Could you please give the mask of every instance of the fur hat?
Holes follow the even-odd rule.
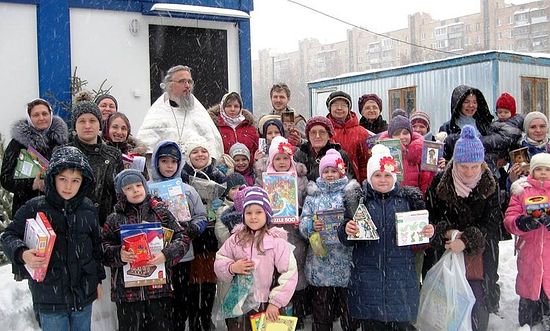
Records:
[[[266,121],[265,121],[263,125],[262,126],[262,137],[265,138],[266,138],[267,132],[267,130],[270,125],[274,125],[278,128],[281,135],[281,136],[285,136],[285,132],[283,124],[281,120],[279,119],[270,119]]]
[[[362,110],[365,103],[370,100],[375,102],[377,104],[380,111],[381,113],[382,111],[382,101],[380,97],[378,95],[374,94],[365,94],[360,97],[358,102],[359,104],[359,112],[363,113],[362,112]]]
[[[531,122],[532,121],[535,119],[542,119],[546,124],[548,127],[548,119],[543,113],[536,111],[531,111],[533,112],[529,112],[525,117],[524,122],[524,132],[527,133]]]
[[[513,96],[506,92],[503,92],[498,98],[496,102],[496,109],[506,109],[510,111],[512,117],[516,116],[516,102]]]
[[[325,168],[330,167],[337,169],[339,173],[341,178],[346,175],[346,167],[341,155],[337,150],[333,149],[329,149],[326,153],[321,159],[319,165],[319,173],[321,176]]]
[[[485,152],[484,147],[481,141],[478,137],[478,133],[474,127],[470,125],[465,125],[462,129],[460,136],[458,140],[455,145],[453,156],[453,163],[479,163],[484,162]]]
[[[115,189],[117,194],[123,193],[123,188],[128,185],[141,182],[142,183],[146,193],[148,192],[147,182],[142,173],[137,170],[133,169],[125,169],[118,174],[115,178]]]
[[[101,113],[98,106],[94,103],[90,101],[83,101],[76,103],[76,104],[72,109],[71,120],[72,118],[73,128],[74,128],[79,117],[84,114],[88,113],[93,115],[98,119],[99,123],[102,123],[102,118]]]
[[[238,173],[234,172],[226,177],[226,190],[225,190],[223,195],[227,197],[227,195],[231,189],[237,186],[239,187],[247,184],[245,179],[244,176]]]
[[[234,159],[236,155],[244,155],[249,161],[250,159],[250,151],[246,145],[241,143],[236,143],[232,145],[229,151],[229,155]]]
[[[249,206],[255,204],[260,205],[264,211],[266,215],[266,224],[270,225],[272,217],[272,208],[270,202],[269,197],[267,193],[264,189],[257,187],[251,187],[245,191],[243,202],[243,211]],[[243,223],[244,221],[244,212],[243,214]]]
[[[99,96],[95,99],[95,104],[99,106],[100,102],[105,99],[109,99],[113,101],[115,105],[116,110],[118,111],[118,104],[117,99],[113,96],[108,94],[104,94]]]
[[[531,157],[529,165],[530,165],[530,173],[532,174],[534,170],[538,167],[544,166],[545,167],[550,167],[550,154],[546,153],[539,153]]]
[[[324,126],[327,131],[329,135],[329,137],[333,137],[334,135],[334,130],[332,122],[326,117],[322,116],[314,116],[307,121],[305,131],[306,137],[309,141],[309,132],[313,126],[318,125]]]
[[[376,144],[372,149],[372,154],[367,164],[367,179],[368,183],[372,185],[371,178],[376,171],[389,172],[392,176],[394,180],[394,186],[397,179],[397,166],[394,159],[391,155],[391,153],[388,147],[381,144]]]
[[[404,129],[408,130],[411,135],[412,135],[413,130],[412,129],[411,123],[408,118],[400,115],[398,115],[393,118],[390,121],[388,125],[388,136],[392,136],[399,131],[403,129]]]
[[[413,126],[418,123],[421,123],[425,125],[428,129],[429,132],[430,128],[430,119],[429,115],[425,112],[417,110],[411,114],[410,119],[411,125]]]
[[[348,105],[349,111],[352,107],[352,103],[350,95],[342,91],[335,91],[330,94],[326,101],[326,105],[329,111],[330,111],[331,104],[338,99],[341,99],[345,101]]]

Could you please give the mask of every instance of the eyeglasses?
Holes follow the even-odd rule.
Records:
[[[191,79],[181,79],[177,81],[173,81],[173,79],[171,82],[182,84],[188,83],[189,85],[193,85],[194,83],[195,82]]]
[[[313,137],[319,136],[320,137],[324,137],[328,136],[328,132],[324,130],[318,130],[320,131],[311,130],[313,131],[309,131],[309,135]]]

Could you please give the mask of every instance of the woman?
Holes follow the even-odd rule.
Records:
[[[455,252],[464,252],[466,260],[478,261],[466,266],[466,277],[473,291],[476,301],[472,311],[472,327],[474,331],[487,330],[491,302],[488,302],[490,293],[494,289],[490,283],[496,273],[498,266],[498,243],[501,223],[503,217],[499,204],[498,187],[492,174],[484,160],[485,155],[483,146],[473,126],[467,125],[462,128],[461,136],[454,149],[453,159],[444,170],[435,177],[427,193],[427,206],[430,216],[430,222],[436,227],[432,244],[439,258],[447,248]],[[455,240],[451,240],[453,235],[457,235]]]
[[[360,125],[372,133],[377,134],[387,130],[387,122],[383,119],[381,114],[382,108],[382,101],[378,95],[374,94],[363,94],[359,99],[359,109],[361,113],[362,117],[360,121]]]
[[[334,133],[333,141],[340,144],[343,149],[348,155],[353,166],[353,171],[360,184],[366,179],[367,167],[367,163],[369,158],[368,149],[366,144],[366,140],[369,136],[368,131],[360,125],[356,114],[351,110],[352,106],[351,97],[346,93],[342,91],[337,91],[330,94],[326,102],[327,107],[329,111],[327,118],[331,121],[334,128]]]
[[[319,164],[320,160],[330,148],[337,150],[341,155],[345,163],[348,178],[354,179],[355,175],[353,171],[353,167],[347,154],[339,144],[331,142],[331,140],[335,135],[332,123],[328,118],[321,116],[314,116],[307,121],[305,133],[308,140],[299,147],[294,155],[294,161],[302,163],[307,167],[307,176],[308,180],[315,181],[319,176]]]
[[[8,145],[4,153],[0,177],[0,183],[3,188],[14,194],[12,205],[12,215],[27,201],[44,191],[44,181],[38,176],[33,179],[15,179],[14,176],[18,158],[21,149],[32,147],[49,160],[54,148],[66,144],[68,139],[68,131],[67,126],[63,120],[59,117],[54,115],[50,104],[45,100],[39,98],[31,101],[27,105],[27,118],[17,121],[13,126],[11,130],[12,139]]]
[[[102,123],[105,123],[110,115],[118,111],[118,103],[115,97],[111,95],[107,94],[103,94],[103,95],[98,96],[95,100],[96,105],[99,107],[101,113],[102,119]]]
[[[229,150],[235,143],[240,142],[247,146],[252,156],[258,148],[258,142],[259,136],[256,127],[256,120],[252,113],[242,108],[242,100],[239,94],[235,92],[231,92],[224,95],[220,104],[213,107],[208,110],[213,122],[215,123],[222,137],[225,154],[229,154]]]

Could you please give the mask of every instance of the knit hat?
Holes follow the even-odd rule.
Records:
[[[397,116],[403,116],[407,118],[409,117],[407,112],[403,109],[399,108],[394,109],[391,115],[391,118],[393,118]]]
[[[235,209],[237,212],[242,213],[244,209],[243,204],[246,191],[252,188],[253,187],[245,186],[241,186],[239,190],[235,195],[233,200]]]
[[[346,166],[343,160],[341,154],[337,150],[333,149],[329,149],[326,153],[321,159],[319,165],[319,174],[321,175],[326,167],[332,167],[337,169],[339,173],[341,178],[346,175]]]
[[[94,103],[90,101],[83,101],[76,103],[76,104],[72,109],[72,115],[71,119],[73,123],[73,129],[75,126],[78,118],[82,115],[88,113],[93,115],[98,119],[99,123],[102,123],[102,117],[98,106]]]
[[[381,144],[377,144],[371,149],[372,154],[367,164],[367,179],[368,183],[372,185],[371,178],[376,171],[389,172],[392,176],[394,180],[394,185],[397,180],[397,175],[398,170],[396,162],[392,156],[390,151],[388,147]]]
[[[538,153],[531,157],[529,164],[530,168],[530,173],[531,173],[538,167],[544,166],[545,167],[550,167],[550,154],[546,153]]]
[[[229,155],[234,159],[236,155],[244,155],[249,161],[250,159],[250,151],[247,146],[241,143],[236,143],[232,145],[229,151]]]
[[[159,148],[156,154],[158,160],[162,157],[167,156],[171,157],[178,161],[178,162],[181,161],[181,153],[179,149],[173,144],[165,144]]]
[[[305,131],[306,137],[309,141],[309,132],[313,126],[317,125],[321,125],[324,126],[327,131],[329,135],[329,137],[333,137],[334,135],[334,129],[332,123],[327,117],[321,116],[314,116],[307,121]]]
[[[485,151],[483,145],[481,141],[478,137],[478,133],[474,127],[470,125],[465,125],[462,129],[460,136],[458,140],[455,145],[453,156],[453,163],[480,163],[484,162]]]
[[[335,91],[330,94],[326,101],[326,105],[329,111],[330,111],[331,104],[338,99],[342,99],[343,100],[348,104],[348,107],[351,111],[352,105],[352,103],[350,95],[342,91]]]
[[[506,92],[503,92],[498,98],[496,102],[496,109],[506,109],[510,111],[511,113],[511,117],[514,117],[516,114],[516,102],[513,96]]]
[[[100,102],[105,99],[109,99],[113,101],[115,105],[116,110],[118,111],[118,103],[115,97],[111,95],[107,94],[105,94],[98,96],[95,100],[95,104],[99,106]]]
[[[528,133],[527,132],[531,122],[532,121],[535,119],[542,119],[548,126],[548,119],[543,113],[536,111],[531,111],[533,112],[529,112],[525,117],[524,122],[524,132]]]
[[[195,148],[200,147],[204,148],[208,151],[209,155],[211,155],[210,150],[210,145],[206,139],[201,136],[195,135],[194,135],[185,141],[185,145],[184,150],[187,157],[189,157],[191,153]]]
[[[363,107],[366,102],[370,100],[376,102],[381,113],[382,109],[382,101],[378,95],[374,94],[363,94],[359,99],[359,112],[362,112]]]
[[[255,204],[260,205],[263,209],[266,215],[266,223],[268,226],[271,222],[272,216],[272,209],[269,198],[268,193],[264,189],[257,187],[251,187],[247,189],[244,195],[243,206],[243,212],[247,206]],[[243,214],[243,223],[244,221],[244,212]]]
[[[408,118],[400,115],[398,115],[391,119],[388,125],[388,129],[387,131],[389,136],[392,136],[400,130],[404,129],[408,130],[411,135],[413,131],[411,123]]]
[[[275,125],[278,129],[282,137],[283,136],[285,135],[285,132],[283,124],[280,119],[269,119],[263,124],[262,129],[262,137],[265,138],[267,134],[268,127],[271,125]]]
[[[142,173],[137,170],[133,169],[125,169],[118,174],[115,178],[115,189],[117,194],[121,194],[123,192],[123,188],[128,185],[141,182],[146,192],[148,192],[147,182]]]
[[[295,163],[293,157],[295,151],[295,147],[289,143],[287,139],[281,136],[277,136],[272,139],[269,149],[268,161],[267,172],[272,173],[277,172],[273,165],[273,160],[277,154],[288,154],[290,161],[290,167],[287,171],[294,174],[296,173]]]
[[[231,189],[237,186],[239,186],[246,185],[246,181],[244,177],[240,174],[235,172],[226,177],[226,189],[224,192],[223,196],[227,196],[227,195]]]
[[[413,126],[418,123],[421,123],[425,125],[428,129],[429,132],[430,128],[430,119],[429,115],[425,112],[418,110],[411,114],[410,121],[412,126]]]

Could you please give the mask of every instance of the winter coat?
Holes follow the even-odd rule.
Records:
[[[349,157],[339,144],[330,142],[330,141],[316,154],[313,150],[309,141],[300,146],[296,151],[294,155],[294,161],[297,163],[301,163],[305,165],[307,169],[307,177],[309,181],[314,181],[320,177],[319,172],[319,162],[329,149],[335,149],[340,153],[346,166],[346,174],[349,179],[354,179],[355,175],[352,164]]]
[[[498,194],[498,187],[492,174],[486,165],[483,166],[483,171],[480,181],[467,198],[459,197],[456,193],[452,175],[453,162],[451,161],[443,172],[436,175],[427,193],[427,207],[430,217],[430,222],[435,228],[435,233],[432,242],[432,247],[441,253],[445,250],[444,246],[446,241],[445,235],[448,230],[455,229],[462,231],[461,239],[465,242],[466,247],[464,251],[465,255],[474,255],[482,252],[488,240],[498,241],[500,237],[500,229],[503,219],[502,212],[500,208]]]
[[[114,185],[114,179],[117,174],[123,170],[123,166],[121,152],[114,147],[106,145],[98,135],[98,144],[87,144],[82,142],[76,135],[73,141],[66,145],[76,147],[83,152],[86,156],[96,179],[96,185],[89,191],[87,195],[98,209],[99,217],[99,225],[102,227],[105,222],[108,215],[113,212],[113,207],[117,200]]]
[[[258,148],[259,140],[259,135],[256,126],[256,120],[253,114],[247,110],[243,109],[242,114],[245,119],[234,129],[226,123],[220,113],[220,105],[218,104],[208,109],[208,112],[213,122],[217,127],[220,133],[222,139],[224,151],[225,154],[229,154],[230,148],[237,142],[242,143],[248,147],[251,156],[253,156]]]
[[[377,134],[387,130],[388,126],[388,123],[383,119],[381,113],[376,120],[372,121],[368,121],[365,117],[361,117],[359,124],[367,130],[375,134]]]
[[[361,189],[356,180],[348,180],[346,176],[334,182],[328,182],[319,178],[316,183],[312,182],[308,185],[308,194],[304,203],[300,220],[300,231],[304,238],[309,239],[311,235],[315,232],[313,228],[313,216],[319,211],[338,209],[344,209],[344,192],[354,196],[358,199],[361,195]],[[327,256],[321,257],[314,254],[311,248],[308,249],[305,270],[305,274],[308,284],[319,287],[347,287],[350,275],[351,265],[351,255],[352,251],[351,247],[347,247],[339,243],[334,244],[325,244],[327,251]]]
[[[294,293],[298,277],[297,272],[296,261],[292,252],[294,247],[287,242],[286,231],[276,227],[272,227],[265,235],[261,244],[262,251],[258,251],[256,243],[248,243],[243,246],[237,242],[237,233],[244,230],[244,225],[239,225],[235,230],[231,237],[226,241],[217,253],[214,267],[216,274],[221,281],[230,282],[234,275],[230,273],[229,268],[233,263],[240,259],[249,259],[255,262],[253,286],[254,299],[260,303],[270,303],[279,308],[286,306],[290,301]],[[277,285],[272,288],[273,278],[276,270],[280,275],[277,280]]]
[[[235,169],[235,172],[240,174],[244,177],[247,184],[247,186],[254,186],[256,179],[254,170],[252,166],[249,166],[244,172],[236,171]]]
[[[403,170],[403,179],[400,184],[403,186],[410,186],[419,187],[423,194],[426,192],[434,176],[434,172],[426,171],[419,169],[422,162],[422,153],[424,141],[424,137],[414,131],[411,135],[411,141],[409,145],[402,148]],[[379,135],[378,141],[379,140],[393,139],[386,130]]]
[[[219,184],[226,182],[225,176],[220,170],[216,168],[215,161],[213,159],[211,164],[205,168],[201,170],[197,170],[192,167],[188,162],[184,163],[183,167],[181,171],[181,177],[184,182],[189,183],[189,177],[196,177],[211,180]]]
[[[234,202],[226,197],[224,201],[220,207],[216,211],[216,220],[214,230],[218,243],[218,247],[221,247],[226,240],[230,237],[232,228],[236,223],[231,226],[231,228],[227,226],[222,220],[222,215],[227,211],[232,209],[234,210],[233,205],[234,207]],[[237,215],[240,220],[242,216],[242,213],[238,213]]]
[[[190,244],[187,227],[183,227],[179,224],[163,202],[147,194],[145,200],[138,204],[132,204],[128,202],[124,194],[119,194],[119,200],[115,206],[115,212],[109,216],[102,230],[102,246],[104,253],[104,264],[111,268],[111,300],[118,303],[125,302],[136,302],[163,298],[172,296],[171,276],[171,269],[188,251]],[[153,223],[160,222],[163,227],[174,230],[171,242],[161,250],[166,258],[167,273],[166,277],[167,283],[162,285],[154,285],[135,287],[125,287],[123,266],[126,264],[121,259],[120,253],[122,245],[120,236],[121,224],[128,224]]]
[[[15,171],[20,150],[31,146],[49,160],[54,148],[65,144],[68,140],[68,133],[67,126],[63,120],[57,116],[53,116],[50,128],[44,132],[39,132],[25,120],[21,120],[16,122],[11,129],[11,134],[12,138],[4,152],[0,176],[0,183],[5,190],[13,193],[12,210],[12,215],[26,202],[32,198],[41,194],[40,191],[32,189],[34,179],[14,179]]]
[[[193,99],[193,109],[185,110],[177,106],[172,106],[171,102],[168,97],[168,93],[164,93],[155,101],[147,113],[142,125],[138,131],[137,138],[147,145],[147,152],[152,152],[157,143],[163,140],[172,140],[179,143],[184,143],[186,138],[193,135],[205,138],[210,145],[206,148],[210,151],[212,157],[217,160],[223,155],[223,144],[221,136],[217,128],[210,118],[208,113],[204,107],[194,95],[190,95]]]
[[[345,232],[345,227],[348,221],[352,218],[358,203],[357,197],[346,194],[345,198],[346,206],[346,221],[339,227],[338,232],[339,239],[344,245],[353,247],[351,276],[348,287],[348,307],[351,315],[358,319],[372,319],[385,322],[396,321],[404,322],[416,320],[419,298],[419,287],[415,269],[415,259],[413,251],[410,246],[397,246],[396,239],[395,213],[425,209],[425,205],[420,191],[413,187],[403,187],[397,184],[393,190],[387,193],[376,192],[365,180],[363,184],[363,194],[364,202],[376,226],[380,239],[376,241],[349,241]]]
[[[332,139],[335,142],[341,145],[342,149],[347,153],[353,166],[354,173],[360,184],[367,176],[367,164],[369,157],[368,149],[366,144],[366,140],[369,136],[368,132],[364,127],[360,126],[357,116],[354,112],[350,111],[349,116],[344,123],[335,120],[331,114],[327,115],[333,125],[335,134]]]
[[[30,288],[35,309],[40,312],[68,312],[80,310],[92,303],[97,297],[97,286],[105,277],[105,271],[101,263],[101,243],[97,209],[89,199],[85,197],[85,192],[95,185],[92,170],[88,164],[84,163],[81,156],[69,151],[59,161],[50,163],[45,179],[45,195],[33,198],[27,202],[15,213],[14,220],[7,227],[1,238],[5,254],[14,266],[14,270],[25,278],[29,279],[28,283]],[[22,258],[23,251],[27,249],[24,239],[26,219],[36,217],[37,212],[44,212],[56,234],[56,238],[45,278],[41,283],[32,280],[25,267]],[[64,200],[57,192],[55,185],[55,175],[66,169],[79,169],[83,178],[80,189],[74,197],[69,200]]]
[[[516,248],[518,252],[517,264],[516,293],[522,298],[538,301],[540,297],[541,287],[547,295],[550,294],[550,272],[546,272],[550,269],[550,231],[543,225],[532,231],[524,232],[517,227],[516,223],[516,219],[523,215],[527,215],[525,201],[530,197],[539,196],[550,197],[550,181],[541,182],[530,177],[522,178],[516,181],[512,186],[512,195],[504,222],[506,229],[511,233],[519,237],[516,244]]]
[[[524,134],[519,142],[520,147],[518,148],[527,147],[528,149],[529,158],[539,153],[550,153],[550,138],[546,143],[542,143],[538,145],[533,144],[528,141],[527,138],[526,134]]]

